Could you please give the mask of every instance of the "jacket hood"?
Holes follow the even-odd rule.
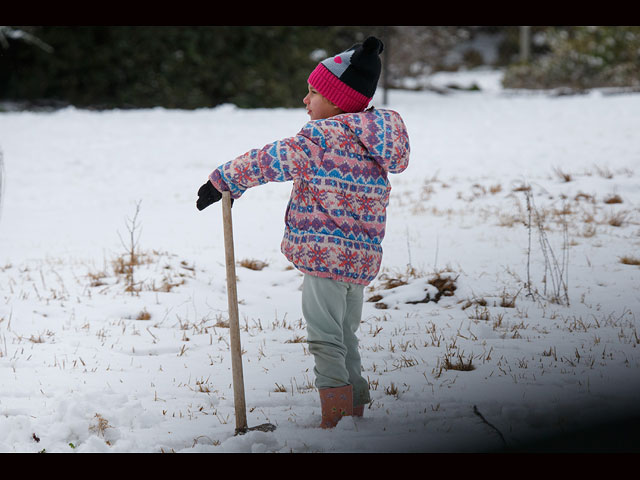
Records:
[[[407,129],[400,115],[395,111],[383,109],[370,109],[366,111],[357,113],[343,114],[333,117],[333,119],[345,124],[353,133],[377,163],[390,173],[400,173],[407,168],[409,159],[410,147]]]

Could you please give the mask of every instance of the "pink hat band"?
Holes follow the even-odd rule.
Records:
[[[308,82],[321,94],[345,112],[350,113],[363,111],[372,99],[360,93],[343,82],[331,72],[321,62],[312,72],[309,77]]]

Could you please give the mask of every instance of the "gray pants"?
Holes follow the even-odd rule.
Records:
[[[315,360],[314,374],[316,378],[315,384],[318,389],[338,387],[352,384],[354,405],[362,405],[370,402],[368,381],[361,376],[361,360],[358,350],[358,341],[356,333],[361,320],[364,286],[309,275],[305,275],[302,292],[302,308],[307,327],[307,338],[309,349]]]

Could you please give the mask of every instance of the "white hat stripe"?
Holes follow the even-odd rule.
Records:
[[[336,75],[339,79],[342,75],[351,64],[351,58],[355,50],[350,50],[342,53],[333,57],[328,58],[321,62],[325,67],[335,75]],[[336,61],[336,57],[340,59],[340,62]]]

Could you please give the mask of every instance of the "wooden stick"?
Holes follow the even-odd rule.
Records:
[[[231,201],[230,192],[224,190],[222,202],[225,254],[229,318],[230,338],[231,342],[230,346],[232,365],[234,400],[236,419],[236,434],[245,432],[247,428],[247,423],[241,347],[238,308],[236,278],[233,236],[231,210]]]

